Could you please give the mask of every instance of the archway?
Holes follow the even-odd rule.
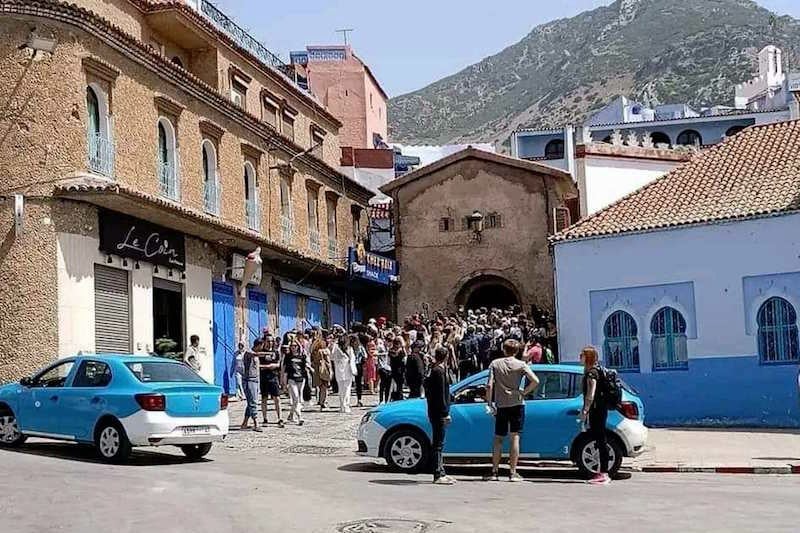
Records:
[[[467,309],[477,309],[482,307],[503,309],[520,303],[519,293],[512,283],[502,277],[491,275],[479,275],[466,282],[459,291],[456,297],[456,304]]]

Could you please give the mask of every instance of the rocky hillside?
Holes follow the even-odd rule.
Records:
[[[491,57],[417,91],[390,100],[390,141],[411,144],[436,144],[477,141],[506,143],[511,132],[520,127],[550,127],[579,122],[620,93],[647,103],[689,102],[697,106],[720,103],[733,104],[733,86],[747,79],[757,71],[756,53],[766,44],[775,44],[784,49],[784,63],[800,68],[800,21],[787,16],[779,17],[750,0],[618,0],[611,5],[538,26],[522,40]]]

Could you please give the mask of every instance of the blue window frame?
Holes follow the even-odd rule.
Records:
[[[679,311],[671,307],[664,307],[655,314],[651,321],[651,345],[654,369],[688,369],[687,337],[686,332],[687,326],[684,318]]]
[[[798,337],[797,316],[794,307],[785,299],[778,297],[772,297],[762,304],[757,314],[758,334],[758,346],[760,361],[765,364],[791,363],[800,361],[800,350],[798,346]]]
[[[622,371],[639,371],[639,360],[638,329],[635,321],[631,315],[623,311],[616,311],[606,319],[604,327],[604,342],[603,346],[604,358],[606,366]]]

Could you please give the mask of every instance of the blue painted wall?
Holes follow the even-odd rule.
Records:
[[[688,371],[658,371],[650,374],[626,373],[621,377],[639,391],[645,406],[645,422],[650,426],[691,426],[750,427],[759,426],[800,428],[800,395],[798,391],[798,365],[760,365],[757,356],[739,357],[690,358]]]
[[[592,138],[596,141],[602,141],[606,136],[610,136],[614,129],[619,129],[624,135],[627,130],[634,130],[642,134],[645,130],[651,133],[662,132],[669,136],[672,143],[676,143],[678,135],[685,130],[695,130],[701,134],[704,146],[721,142],[727,131],[734,126],[741,126],[745,127],[754,124],[754,118],[743,119],[723,120],[709,122],[683,123],[656,125],[647,122],[623,124],[604,129],[592,128]]]
[[[518,157],[522,158],[533,157],[544,157],[545,153],[545,148],[548,143],[553,140],[564,139],[564,130],[550,133],[540,134],[533,136],[526,136],[522,133],[519,134],[518,141]]]

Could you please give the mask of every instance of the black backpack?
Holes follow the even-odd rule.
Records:
[[[621,405],[623,386],[620,378],[616,370],[600,367],[599,370],[599,386],[602,400],[604,401],[608,409],[615,410]]]

